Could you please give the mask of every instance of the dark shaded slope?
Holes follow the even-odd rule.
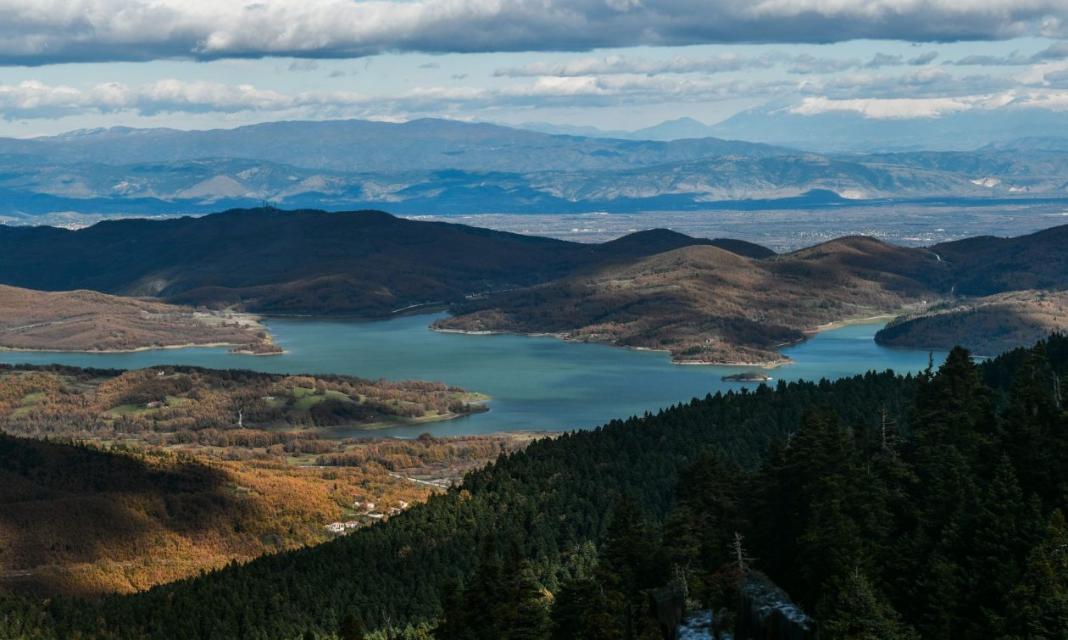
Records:
[[[1009,238],[983,236],[935,245],[930,248],[949,263],[954,274],[953,286],[958,295],[986,295],[1009,291],[1031,289],[1068,289],[1068,225],[1062,225],[1024,236]]]
[[[219,306],[236,304],[252,310],[279,313],[338,313],[375,316],[414,304],[453,302],[473,294],[534,284],[558,277],[585,266],[636,258],[662,250],[662,243],[624,240],[600,246],[519,235],[454,224],[405,220],[375,211],[337,213],[254,209],[232,211],[209,216],[158,221],[130,220],[104,222],[82,230],[0,227],[0,282],[40,290],[90,289],[112,293],[157,296],[171,301]],[[700,241],[672,233],[671,247]]]
[[[59,565],[108,561],[122,562],[152,554],[156,545],[210,536],[219,531],[267,518],[252,501],[240,500],[230,488],[232,480],[221,471],[199,463],[107,453],[89,448],[16,438],[0,434],[0,582],[29,592],[56,593],[96,593],[103,578],[88,571],[65,573],[54,569]]]
[[[709,244],[744,257],[755,259],[761,259],[770,257],[777,254],[774,250],[758,244],[738,239],[724,238],[718,238],[712,240]]]
[[[1031,344],[1053,333],[1068,331],[1068,291],[1016,291],[962,301],[934,308],[930,312],[914,316],[903,316],[875,334],[875,342],[896,347],[947,350],[958,344],[975,353],[986,356],[996,355],[1022,345]]]

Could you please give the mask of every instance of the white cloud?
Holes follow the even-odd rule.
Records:
[[[142,84],[108,82],[76,86],[30,81],[0,85],[0,119],[13,120],[99,114],[129,114],[143,117],[161,114],[255,114],[256,118],[409,117],[446,114],[456,117],[471,117],[502,109],[575,108],[672,104],[706,104],[736,100],[740,95],[754,100],[804,99],[793,109],[804,116],[831,111],[852,111],[871,118],[935,117],[951,112],[977,108],[1020,107],[1061,108],[1057,90],[1065,88],[1067,62],[1038,64],[1025,74],[960,76],[941,66],[908,67],[907,73],[891,74],[866,69],[829,76],[806,76],[799,81],[785,77],[758,79],[697,74],[669,74],[543,75],[490,87],[464,85],[460,82],[441,86],[419,86],[391,94],[372,96],[350,91],[311,91],[287,92],[246,83],[227,83],[166,79]]]
[[[342,91],[285,93],[248,84],[227,84],[211,82],[191,82],[169,79],[138,85],[115,82],[102,83],[82,88],[31,81],[0,86],[0,117],[8,120],[56,117],[75,114],[125,112],[143,116],[165,113],[236,113],[245,112],[298,117],[395,117],[399,114],[433,114],[501,107],[592,106],[659,103],[668,100],[683,102],[704,102],[736,98],[739,94],[764,95],[795,87],[790,83],[772,81],[752,83],[740,81],[719,82],[702,77],[628,75],[605,76],[539,77],[528,82],[493,88],[458,85],[416,87],[394,95],[372,96]]]
[[[9,119],[46,117],[91,111],[104,112],[130,110],[142,114],[173,112],[209,112],[280,111],[301,107],[317,106],[322,107],[366,104],[367,98],[351,92],[308,92],[290,95],[245,84],[235,85],[205,82],[187,82],[171,79],[136,86],[117,82],[102,83],[84,89],[61,85],[48,85],[38,81],[27,81],[11,85],[0,85],[0,114]]]
[[[1068,6],[1064,0],[663,0],[642,2],[638,0],[66,0],[3,0],[0,4],[0,62],[29,65],[63,61],[140,60],[182,57],[204,59],[282,55],[302,57],[355,57],[394,51],[453,52],[543,50],[586,50],[597,47],[747,42],[834,42],[862,38],[938,41],[997,39],[1031,35],[1064,37]]]
[[[1037,64],[1045,62],[1068,59],[1068,41],[1063,42],[1055,42],[1043,50],[1030,55],[1026,55],[1018,51],[1014,51],[1007,55],[998,56],[974,54],[946,63],[959,66],[1021,66]]]
[[[973,107],[968,100],[956,98],[897,98],[875,99],[832,99],[824,97],[805,97],[801,103],[789,109],[791,113],[809,116],[833,112],[854,112],[871,119],[935,118],[950,113],[969,110]]]
[[[1041,90],[1021,91],[1014,90],[986,95],[951,97],[835,99],[820,96],[806,97],[798,104],[788,109],[791,113],[808,116],[837,112],[852,112],[869,119],[937,118],[953,113],[978,110],[989,111],[999,109],[1041,109],[1057,111],[1068,110],[1068,91]]]
[[[517,67],[502,68],[494,72],[494,76],[515,78],[549,76],[563,77],[623,74],[684,74],[691,73],[710,74],[785,66],[788,73],[804,75],[832,73],[855,69],[873,69],[909,65],[915,66],[926,65],[937,57],[937,52],[931,51],[907,60],[902,55],[877,52],[867,59],[820,57],[807,54],[790,54],[782,52],[773,52],[752,56],[729,53],[704,57],[677,56],[667,59],[654,59],[616,55],[582,58],[556,63],[537,62]]]
[[[927,51],[908,60],[909,65],[917,66],[929,64],[937,58],[939,54],[935,51]]]
[[[638,58],[615,55],[598,58],[584,58],[556,64],[538,62],[518,67],[499,69],[493,74],[499,77],[578,76],[624,74],[702,73],[709,74],[755,68],[769,68],[778,61],[779,56],[768,55],[760,56],[744,56],[728,53],[722,55],[698,58],[678,56],[668,59],[655,59]]]

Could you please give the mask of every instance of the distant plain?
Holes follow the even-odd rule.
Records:
[[[642,229],[665,228],[696,237],[735,238],[757,243],[781,252],[793,250],[845,235],[866,235],[904,246],[922,246],[982,235],[1017,236],[1068,222],[1068,199],[1061,201],[1020,202],[989,204],[977,200],[942,204],[910,202],[863,203],[822,207],[749,210],[728,208],[702,211],[650,211],[635,213],[416,215],[403,216],[414,219],[455,222],[498,230],[584,242],[604,242]]]

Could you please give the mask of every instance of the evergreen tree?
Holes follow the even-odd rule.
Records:
[[[744,475],[736,466],[724,461],[721,453],[707,452],[680,476],[675,506],[664,525],[665,534],[664,543],[671,564],[682,568],[688,577],[691,596],[708,606],[713,606],[711,588],[708,583],[723,565],[732,561],[731,548],[735,533],[745,529],[741,504]]]
[[[1067,478],[1063,459],[1058,458],[1059,448],[1056,417],[1060,410],[1057,402],[1058,381],[1048,362],[1043,344],[1039,344],[1029,351],[1014,377],[1009,396],[1009,402],[1002,424],[1000,442],[1002,451],[1009,456],[1018,472],[1020,481],[1026,492],[1037,492],[1047,500],[1055,499],[1062,494]]]
[[[651,615],[648,590],[660,585],[664,570],[663,562],[652,531],[638,505],[632,498],[624,497],[617,502],[610,525],[606,534],[597,574],[604,592],[608,610],[620,623],[623,640],[634,640],[645,637],[656,627]]]
[[[854,571],[833,587],[833,596],[826,604],[827,613],[821,626],[821,637],[825,640],[911,640],[916,636],[906,625],[902,624],[896,611],[875,590],[868,579],[858,571]]]
[[[515,575],[514,594],[515,617],[503,638],[510,640],[548,640],[552,629],[550,617],[550,604],[545,591],[536,579],[534,570],[529,561],[522,560]]]
[[[366,633],[363,623],[355,613],[348,613],[343,620],[339,629],[339,640],[364,640]]]
[[[1006,637],[1040,640],[1052,640],[1063,637],[1068,627],[1068,525],[1062,511],[1056,509],[1051,517],[1043,539],[1029,554],[1022,580],[1012,589],[1008,611],[1010,619],[1006,626]]]
[[[563,585],[554,599],[552,609],[552,640],[616,640],[624,636],[621,621],[610,614],[607,599],[599,583],[591,577],[571,579]]]
[[[1040,532],[1042,518],[1033,502],[1025,500],[1011,463],[1006,456],[997,467],[978,504],[975,516],[969,529],[966,554],[961,563],[968,580],[966,601],[959,613],[963,626],[972,628],[972,634],[991,633],[996,634],[1002,629],[1006,612],[1006,600],[1012,588],[1021,577],[1023,559]]]

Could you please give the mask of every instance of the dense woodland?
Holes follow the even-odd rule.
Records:
[[[1068,530],[1064,518],[1068,480],[1068,428],[1061,394],[1068,370],[1068,338],[1055,336],[1045,343],[977,365],[958,348],[938,370],[911,377],[879,372],[833,382],[802,382],[708,397],[648,415],[536,443],[468,476],[464,484],[390,521],[328,544],[269,557],[130,596],[112,597],[96,603],[57,599],[44,604],[13,598],[3,600],[0,638],[356,638],[368,630],[397,630],[394,636],[476,640],[495,638],[660,638],[663,615],[650,604],[665,590],[681,590],[691,608],[710,608],[728,629],[737,617],[738,590],[751,572],[767,575],[815,618],[822,639],[945,638],[1062,638],[1068,626]]]

